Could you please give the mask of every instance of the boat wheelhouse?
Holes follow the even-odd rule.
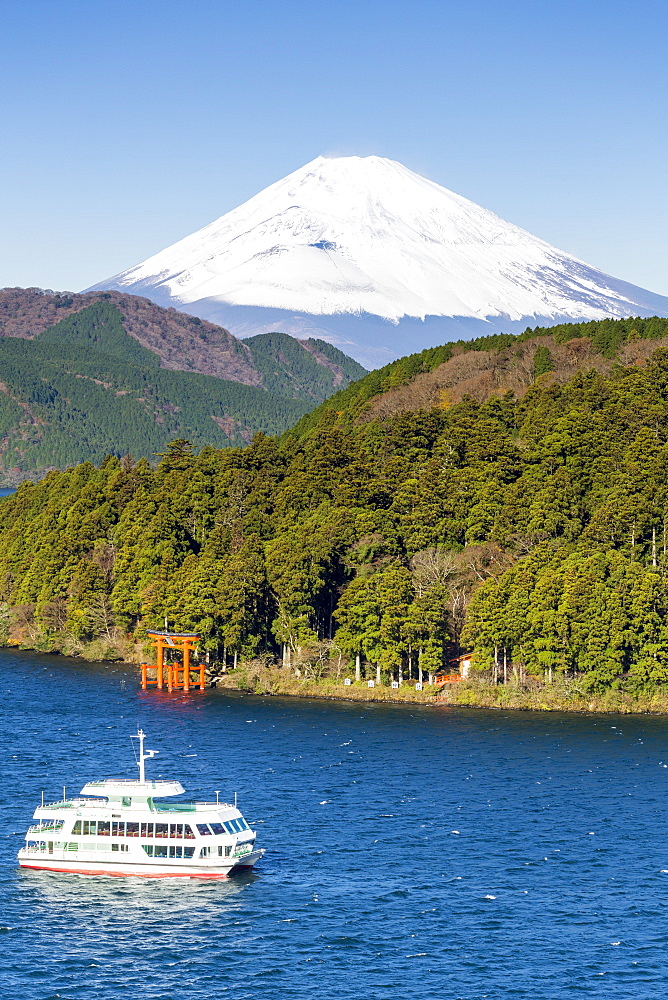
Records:
[[[144,751],[145,734],[139,729],[139,780],[115,780],[91,781],[84,786],[79,797],[42,805],[35,810],[34,818],[37,822],[27,830],[25,846],[17,853],[20,867],[78,874],[105,876],[224,878],[231,874],[252,868],[265,852],[255,847],[256,832],[251,829],[236,805],[222,802],[165,802],[161,800],[184,794],[184,789],[178,781],[145,779],[145,761],[154,755],[154,751]]]

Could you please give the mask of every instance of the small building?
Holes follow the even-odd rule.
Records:
[[[473,653],[467,653],[448,661],[451,666],[451,671],[447,673],[444,671],[439,672],[436,677],[436,684],[451,683],[455,683],[463,680],[469,677],[470,671],[473,661]]]
[[[474,654],[470,652],[462,655],[450,661],[452,664],[456,664],[460,675],[462,679],[468,678],[473,662]]]

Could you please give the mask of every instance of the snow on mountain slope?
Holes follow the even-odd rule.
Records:
[[[93,287],[143,294],[159,303],[222,322],[227,315],[230,330],[244,336],[267,329],[275,321],[286,332],[313,330],[359,358],[365,346],[364,318],[385,320],[386,341],[379,343],[377,332],[366,345],[384,353],[407,353],[435,342],[427,329],[440,329],[442,324],[411,325],[406,336],[391,327],[407,318],[448,317],[492,326],[568,320],[668,313],[668,299],[608,276],[456,194],[385,158],[352,156],[332,159],[319,157],[204,228],[141,263]],[[352,340],[346,336],[346,317],[358,319],[350,324]]]

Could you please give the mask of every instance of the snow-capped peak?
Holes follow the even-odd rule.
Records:
[[[96,286],[141,294],[210,317],[214,306],[260,307],[309,315],[368,314],[395,322],[404,317],[504,317],[511,321],[525,318],[590,319],[652,311],[665,300],[606,275],[453,192],[418,175],[396,161],[376,156],[326,158],[321,155],[207,226],[134,267]]]

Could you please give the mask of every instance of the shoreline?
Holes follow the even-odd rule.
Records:
[[[283,668],[242,664],[234,671],[207,677],[207,688],[256,696],[327,700],[351,702],[446,708],[470,708],[487,710],[565,712],[577,714],[668,715],[668,686],[634,692],[618,688],[593,695],[579,689],[576,682],[558,681],[551,685],[531,684],[493,685],[485,681],[473,678],[437,687],[426,685],[427,690],[417,691],[408,681],[396,690],[383,685],[368,689],[365,681],[348,685],[331,678],[307,679],[287,675]],[[122,657],[107,659],[79,655],[55,649],[43,650],[13,644],[0,647],[7,650],[55,657],[64,656],[89,663],[130,668],[139,675],[138,662]]]
[[[280,697],[370,703],[385,703],[428,706],[443,705],[444,701],[440,699],[438,689],[420,692],[407,685],[403,688],[393,689],[381,686],[372,689],[359,685],[346,685],[328,682],[307,681],[303,682],[296,678],[274,679],[269,683],[251,686],[235,676],[233,672],[216,678],[210,687],[215,689],[260,697]]]
[[[610,690],[598,695],[591,695],[564,684],[532,688],[509,685],[505,688],[472,679],[419,692],[407,684],[398,689],[391,689],[383,686],[370,689],[360,684],[345,685],[327,680],[315,681],[303,681],[297,678],[276,676],[280,671],[267,671],[268,676],[256,676],[253,683],[246,677],[230,673],[217,678],[213,685],[216,689],[233,691],[254,696],[333,700],[352,702],[385,703],[413,706],[465,708],[517,711],[569,712],[573,714],[597,713],[602,714],[668,715],[668,690],[658,689],[652,692],[632,693],[619,690]]]

